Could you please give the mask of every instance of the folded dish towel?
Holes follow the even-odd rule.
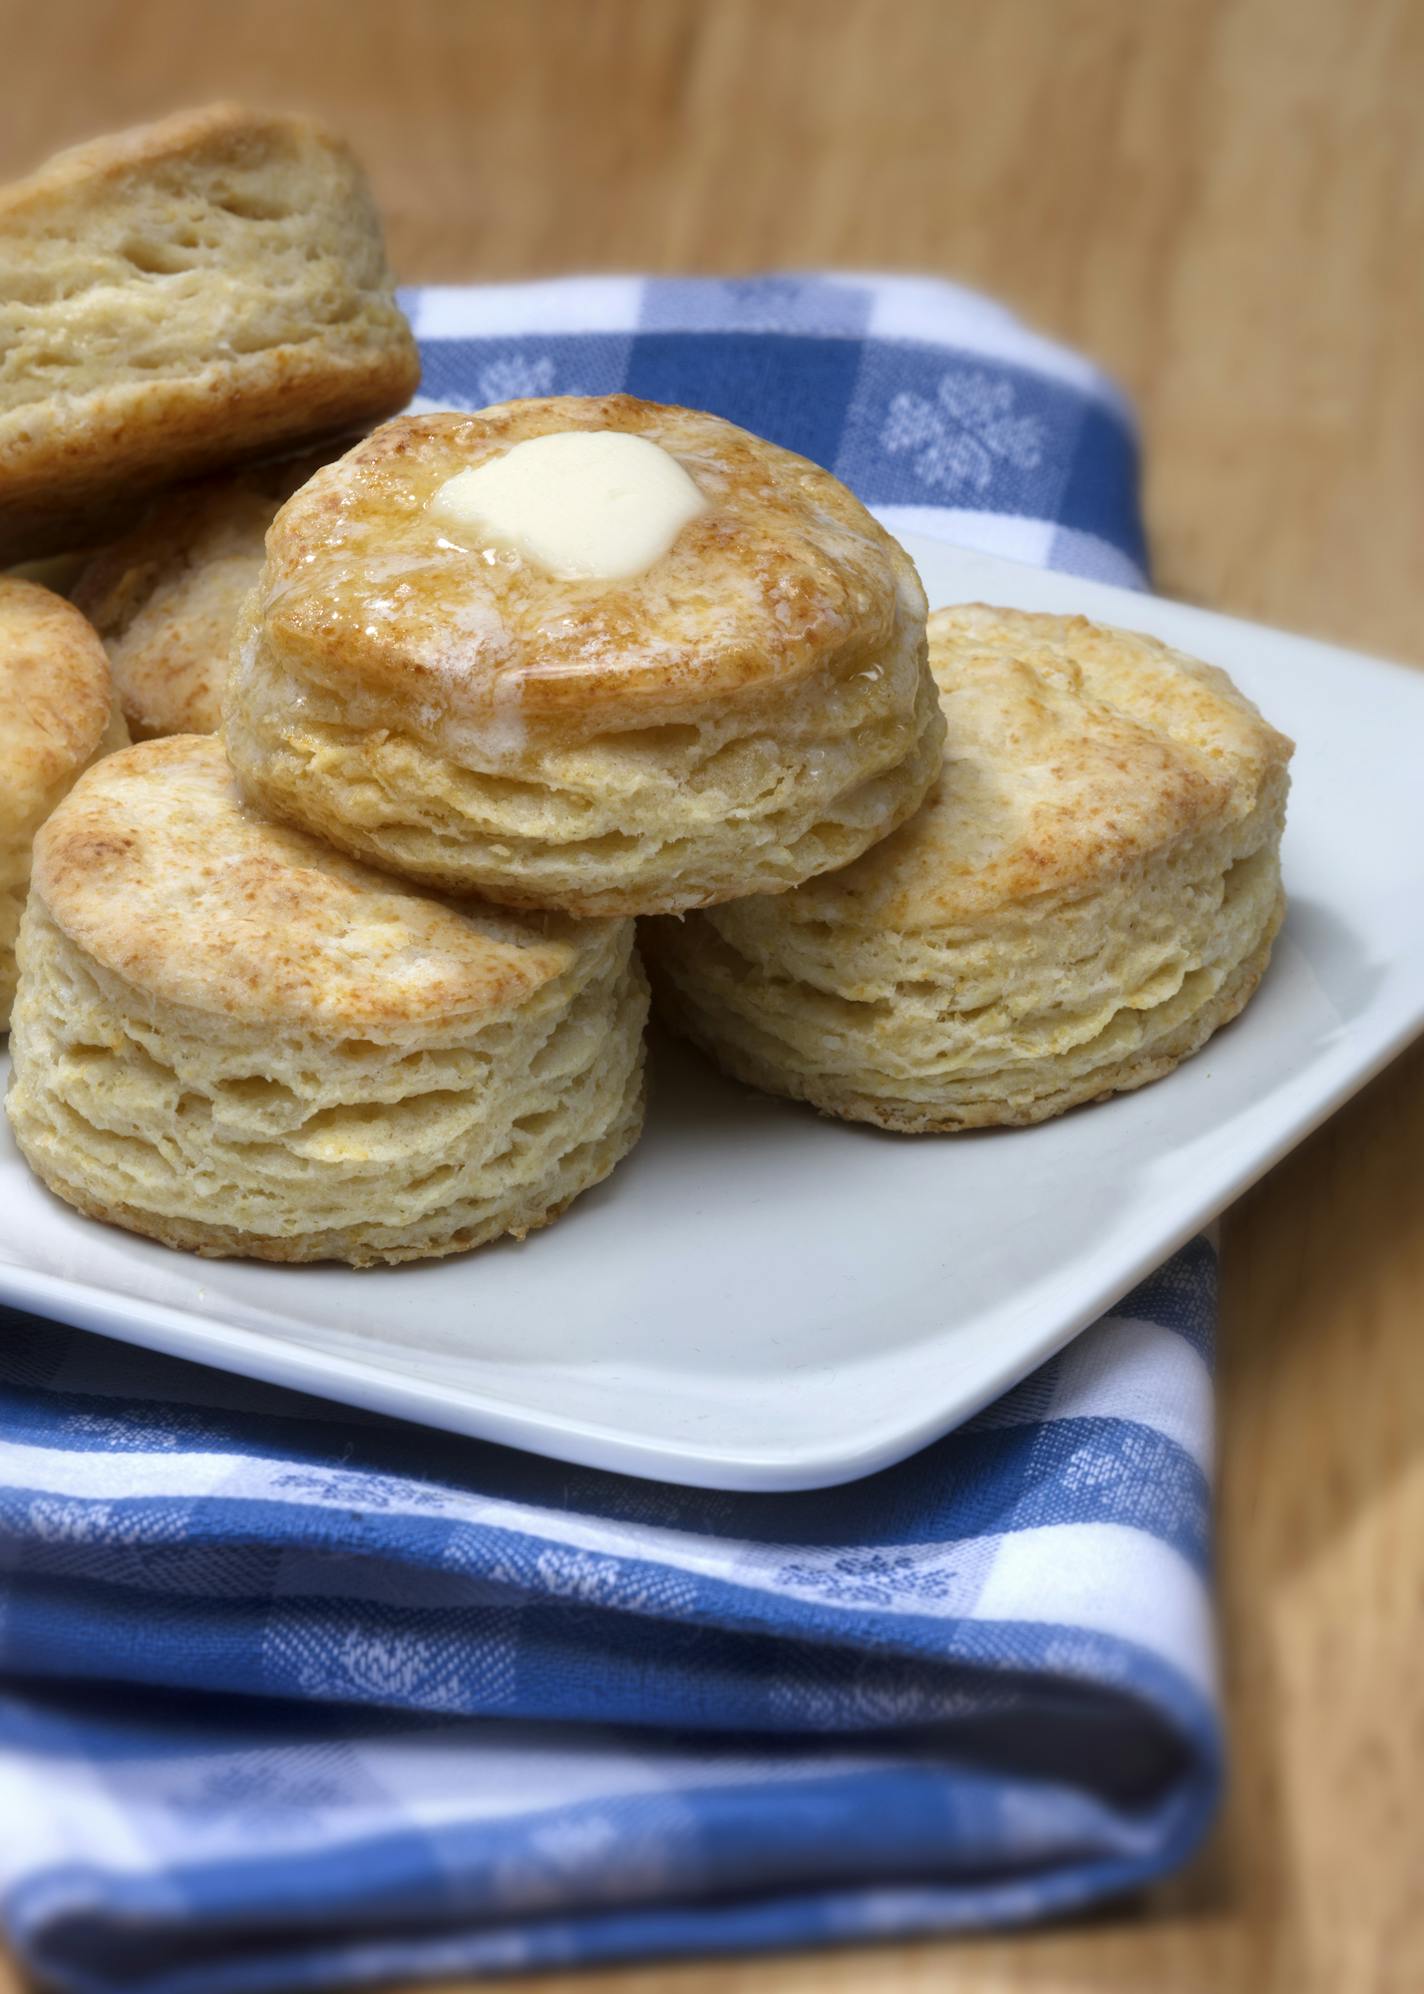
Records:
[[[1185,1857],[1208,1823],[1220,1771],[1208,1587],[1213,1253],[1199,1241],[1004,1401],[912,1461],[853,1486],[808,1495],[717,1495],[585,1471],[380,1420],[9,1313],[0,1324],[0,1885],[10,1939],[45,1983],[87,1994],[231,1994],[654,1953],[727,1950],[1041,1919],[1152,1879]],[[525,392],[617,390],[711,407],[831,465],[891,522],[1121,581],[1143,579],[1132,428],[1114,392],[1082,361],[1029,335],[995,306],[937,282],[808,276],[738,282],[598,280],[411,293],[431,401],[477,404]]]

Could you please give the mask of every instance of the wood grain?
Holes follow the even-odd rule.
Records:
[[[1044,328],[1094,351],[1139,400],[1148,447],[1147,505],[1161,588],[1172,594],[1415,660],[1424,659],[1418,585],[1424,544],[1424,6],[1413,0],[576,0],[249,0],[239,9],[186,0],[0,0],[0,174],[80,136],[217,94],[317,109],[352,137],[370,164],[403,277],[452,280],[598,268],[725,271],[821,263],[935,270],[996,292]],[[1192,1873],[1131,1911],[1039,1936],[523,1980],[523,1994],[912,1994],[953,1983],[958,1994],[1410,1994],[1424,1983],[1424,1812],[1416,1793],[1424,1763],[1424,1358],[1418,1327],[1424,1284],[1424,1050],[1402,1061],[1239,1204],[1227,1222],[1222,1377],[1222,1618],[1236,1779],[1221,1833]]]

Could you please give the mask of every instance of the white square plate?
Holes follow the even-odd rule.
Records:
[[[795,1489],[851,1480],[906,1456],[964,1419],[1065,1344],[1424,1029],[1424,797],[1416,763],[1424,730],[1424,674],[1122,590],[911,539],[932,604],[974,599],[1092,615],[1153,633],[1224,667],[1298,745],[1284,857],[1291,910],[1268,977],[1246,1015],[1164,1082],[1032,1130],[911,1139],[833,1123],[740,1089],[673,1047],[658,1046],[650,1127],[632,1158],[548,1232],[451,1261],[369,1272],[200,1261],[82,1219],[42,1191],[0,1131],[0,1300],[109,1335],[345,1402],[595,1466],[718,1488]]]

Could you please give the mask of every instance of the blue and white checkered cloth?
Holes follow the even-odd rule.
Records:
[[[423,350],[423,405],[476,408],[521,395],[628,392],[650,400],[706,407],[833,470],[895,531],[921,531],[982,551],[1129,586],[1145,583],[1146,553],[1137,501],[1137,450],[1132,416],[1115,385],[1081,357],[1030,332],[1000,306],[959,286],[918,277],[814,274],[735,280],[596,277],[497,287],[430,287],[401,296]]]
[[[857,1484],[811,1495],[717,1495],[585,1471],[359,1414],[9,1313],[0,1328],[0,1885],[10,1938],[36,1975],[75,1994],[245,1994],[646,1954],[731,1950],[1038,1920],[1157,1878],[1191,1851],[1211,1816],[1220,1766],[1208,1590],[1213,1252],[1200,1241],[1006,1399],[912,1461]],[[958,289],[918,280],[803,277],[734,283],[601,280],[411,295],[431,400],[474,404],[526,391],[619,389],[712,407],[832,466],[893,522],[1123,580],[1142,576],[1132,429],[1114,392],[1089,368]]]

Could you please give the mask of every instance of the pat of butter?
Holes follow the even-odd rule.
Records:
[[[697,485],[675,459],[649,440],[626,432],[570,430],[521,441],[502,456],[458,473],[436,491],[430,508],[456,528],[508,547],[559,578],[624,579],[644,572],[668,551],[681,529],[707,507]]]

